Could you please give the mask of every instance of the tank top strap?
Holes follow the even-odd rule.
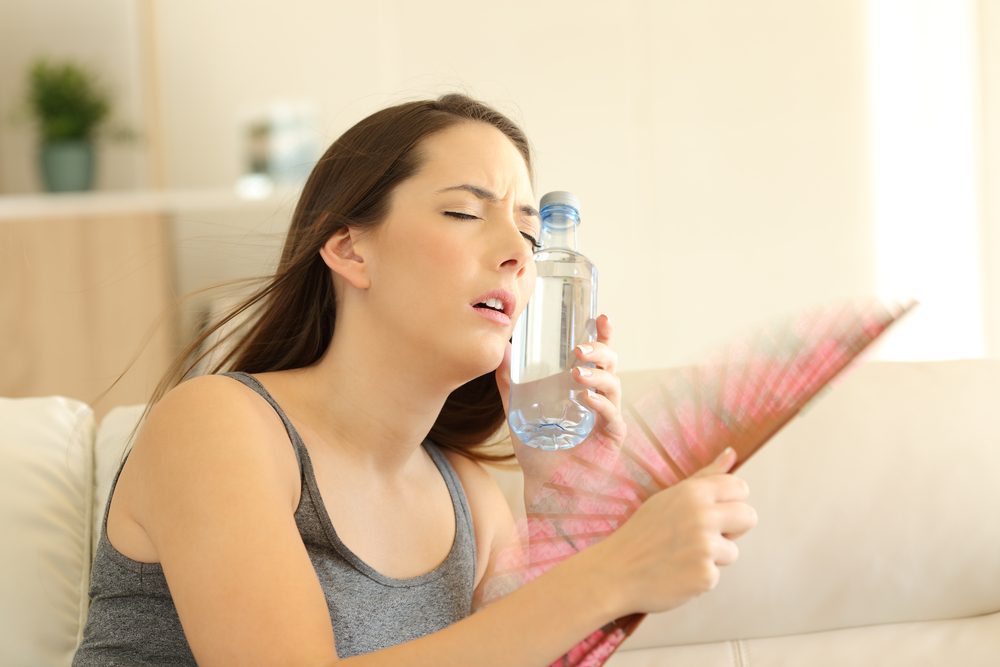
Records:
[[[306,449],[304,443],[290,420],[277,402],[262,384],[251,374],[241,371],[226,371],[218,374],[236,379],[256,392],[270,404],[281,420],[291,441],[300,470],[302,470],[303,460],[302,452]]]
[[[461,518],[468,535],[475,535],[471,511],[463,486],[456,472],[450,462],[441,450],[441,448],[428,437],[424,442],[424,448],[429,454],[441,473],[449,490],[456,513],[456,518]]]

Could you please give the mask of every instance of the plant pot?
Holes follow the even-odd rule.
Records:
[[[92,144],[85,140],[68,140],[64,141],[46,142],[41,145],[40,159],[42,175],[46,190],[50,192],[79,191],[89,190],[93,187],[94,167],[94,152]]]

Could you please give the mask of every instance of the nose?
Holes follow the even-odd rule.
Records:
[[[522,276],[533,261],[533,250],[529,240],[524,237],[515,220],[511,220],[501,226],[503,229],[500,259],[500,269],[513,271],[517,278]]]

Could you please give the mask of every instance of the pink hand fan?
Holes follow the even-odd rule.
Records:
[[[525,518],[518,522],[517,536],[501,554],[484,587],[483,605],[536,578],[555,564],[606,537],[625,522],[646,498],[687,478],[716,458],[726,446],[733,446],[738,456],[732,473],[795,416],[854,359],[916,303],[886,305],[876,302],[829,308],[807,314],[731,346],[705,364],[668,370],[640,390],[636,400],[623,399],[623,414],[629,430],[621,446],[597,432],[575,448],[552,454],[562,457],[554,472],[527,504]],[[640,623],[646,614],[631,614],[596,630],[552,665],[594,667],[603,664]]]

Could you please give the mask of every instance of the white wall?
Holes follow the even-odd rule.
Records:
[[[704,351],[710,342],[779,314],[839,297],[872,293],[873,277],[867,163],[863,3],[831,0],[807,3],[790,0],[674,2],[512,2],[479,10],[465,2],[412,3],[401,0],[368,3],[268,2],[174,0],[156,5],[168,180],[178,186],[207,186],[231,182],[240,171],[239,122],[246,112],[276,97],[317,101],[327,142],[368,113],[387,104],[459,89],[490,101],[522,123],[537,150],[538,195],[550,189],[573,189],[585,204],[580,246],[601,268],[600,306],[617,323],[623,368],[664,364]]]
[[[367,114],[386,105],[456,89],[486,99],[523,125],[536,151],[537,193],[568,188],[580,194],[584,207],[580,246],[601,268],[600,306],[616,323],[623,369],[665,365],[699,355],[734,333],[805,306],[875,293],[875,257],[870,164],[865,0],[701,0],[697,2],[646,0],[471,3],[452,0],[359,2],[307,0],[173,0],[153,4],[164,168],[169,187],[229,187],[241,170],[240,123],[248,113],[276,99],[310,100],[317,105],[325,144]],[[250,214],[226,217],[228,228],[216,227],[224,243],[275,221]],[[988,298],[995,341],[1000,334],[1000,278],[994,271]],[[120,29],[106,38],[123,53],[131,53],[132,44]],[[102,10],[122,17],[131,13],[120,0]],[[198,274],[208,280],[231,278],[204,267]],[[994,206],[989,229],[1000,229]],[[0,134],[0,157],[10,154]]]
[[[876,236],[877,293],[882,294],[910,293],[922,302],[901,333],[880,351],[888,358],[955,358],[984,356],[986,349],[984,318],[983,215],[980,183],[982,135],[981,103],[982,71],[977,19],[977,0],[869,0],[869,70],[873,220]]]
[[[982,57],[982,107],[981,112],[983,140],[982,164],[983,228],[983,263],[985,275],[985,317],[987,340],[987,356],[1000,357],[1000,0],[980,0],[979,41]]]

